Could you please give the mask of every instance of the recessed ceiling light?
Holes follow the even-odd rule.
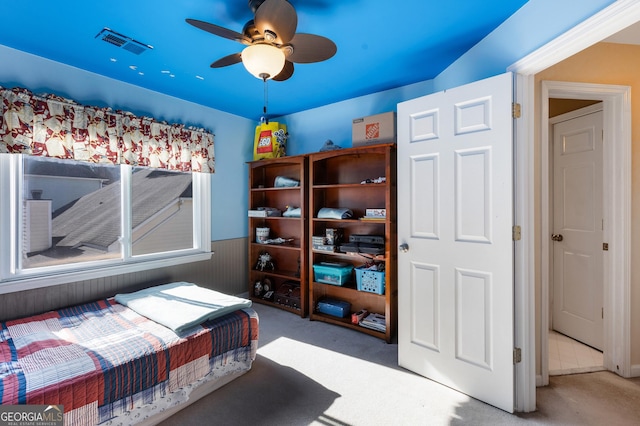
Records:
[[[142,76],[144,75],[144,72],[139,72],[138,74]]]
[[[137,70],[137,66],[133,65],[131,65],[128,67],[132,70]]]
[[[166,74],[170,74],[170,71],[168,70],[162,70],[161,73]]]
[[[115,58],[110,58],[110,61],[113,62],[117,62],[117,59]]]
[[[204,80],[204,77],[197,75],[196,74],[196,78],[202,80]]]

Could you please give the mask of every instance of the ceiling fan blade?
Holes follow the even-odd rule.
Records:
[[[278,75],[273,78],[274,81],[283,81],[288,79],[293,75],[294,69],[294,64],[291,62],[287,60],[284,65],[283,69]]]
[[[294,36],[297,26],[297,14],[294,7],[286,0],[265,0],[256,10],[254,21],[257,29],[262,34],[266,41],[282,44],[288,43]],[[268,34],[275,34],[275,40],[269,40]]]
[[[241,53],[233,53],[235,54],[228,55],[213,62],[210,66],[212,68],[219,68],[231,65],[233,65],[242,61],[241,57]]]
[[[312,34],[296,33],[289,44],[293,47],[293,52],[287,56],[287,60],[297,63],[310,63],[323,61],[328,59],[335,55],[337,48],[334,42],[327,38]]]
[[[193,19],[186,19],[186,22],[195,27],[215,35],[228,39],[240,42],[244,44],[251,44],[251,40],[244,35],[235,31],[224,28],[217,25],[202,21]]]

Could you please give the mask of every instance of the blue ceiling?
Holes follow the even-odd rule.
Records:
[[[202,20],[239,32],[253,16],[246,0],[156,0],[66,1],[35,0],[5,2],[0,29],[0,44],[168,95],[252,119],[257,119],[263,114],[264,94],[263,82],[249,74],[240,63],[216,70],[209,67],[212,62],[224,56],[241,51],[244,45],[200,30],[186,23],[185,18]],[[297,32],[323,35],[337,44],[337,54],[324,62],[296,65],[294,76],[283,82],[268,81],[268,116],[281,116],[384,90],[432,79],[527,2],[523,0],[348,0],[290,0],[298,14]],[[103,41],[97,36],[105,27],[154,48],[137,54]]]

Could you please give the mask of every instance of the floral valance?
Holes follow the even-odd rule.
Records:
[[[0,87],[0,153],[16,153],[100,163],[123,164],[159,168],[171,170],[213,173],[215,169],[214,134],[201,129],[157,121],[151,118],[136,116],[128,112],[82,105],[55,95],[38,96],[23,88],[7,89]]]

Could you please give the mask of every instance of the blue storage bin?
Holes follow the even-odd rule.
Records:
[[[313,264],[314,276],[314,280],[318,282],[340,286],[344,285],[351,277],[353,269],[354,269],[352,265]]]
[[[356,273],[356,278],[357,290],[379,294],[384,294],[385,290],[385,272],[366,269],[366,266],[361,266],[355,269]]]

